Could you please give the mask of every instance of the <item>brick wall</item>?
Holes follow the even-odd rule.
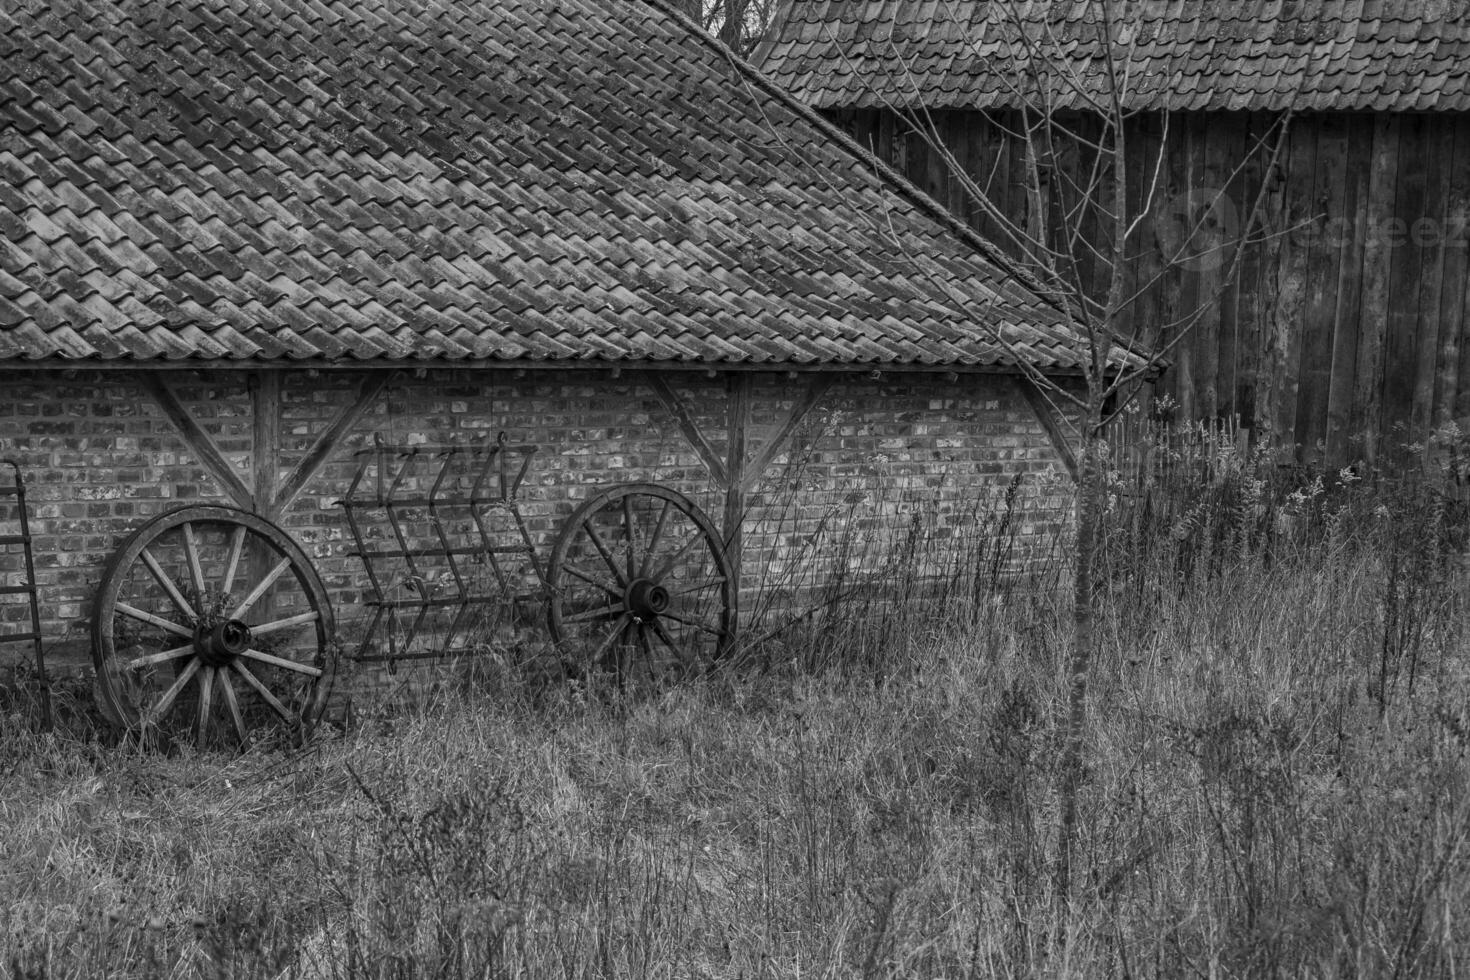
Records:
[[[880,579],[885,563],[904,548],[925,575],[951,576],[1004,523],[1008,545],[1000,558],[1011,570],[1056,547],[1072,502],[1062,465],[1013,378],[998,376],[887,375],[878,380],[847,375],[825,395],[747,497],[745,596],[810,593],[836,577]],[[513,442],[535,442],[542,449],[522,488],[523,511],[539,553],[545,555],[560,524],[580,500],[612,482],[654,481],[685,493],[720,523],[724,498],[654,392],[631,373],[600,371],[404,371],[393,381],[280,520],[311,554],[330,589],[343,627],[361,629],[363,576],[338,506],[356,467],[354,456],[378,432],[396,444],[466,444],[506,432]],[[224,495],[133,377],[125,372],[13,373],[0,394],[0,454],[20,459],[29,483],[45,631],[53,658],[85,657],[87,619],[103,566],[129,530],[154,513],[188,502],[224,502]],[[244,372],[171,372],[168,383],[248,484],[252,457],[252,402]],[[283,478],[339,412],[352,403],[361,371],[285,374],[280,431]],[[753,458],[801,397],[809,379],[761,373],[753,379],[748,452]],[[663,376],[689,404],[717,451],[724,452],[726,380],[682,373]],[[15,580],[19,556],[0,553],[0,575]],[[24,613],[18,602],[0,604],[0,619],[13,623]],[[3,646],[0,657],[22,656],[21,646]]]

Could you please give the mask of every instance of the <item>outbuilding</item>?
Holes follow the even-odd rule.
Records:
[[[956,174],[967,174],[1006,218],[1023,226],[1063,177],[1029,170],[1023,133],[1043,105],[1088,139],[1097,139],[1096,107],[1117,101],[1125,117],[1128,210],[1140,229],[1126,249],[1130,322],[1119,327],[1161,347],[1176,341],[1159,330],[1203,307],[1157,386],[1178,422],[1224,422],[1279,450],[1283,459],[1331,467],[1398,456],[1470,410],[1470,5],[1432,0],[1191,0],[1181,3],[1098,0],[783,0],[752,59],[773,81],[824,114],[983,232],[1000,235]],[[1056,166],[1087,187],[1093,164],[1079,141]],[[1079,254],[1108,253],[1109,222],[1087,219]],[[1252,236],[1233,279],[1226,258],[1245,232]],[[1036,78],[1050,78],[1053,95],[1037,98]]]
[[[484,554],[371,582],[357,550],[444,561],[430,495],[457,507],[515,495],[516,511],[469,545],[509,533],[495,561],[510,589],[548,560],[573,510],[609,487],[635,481],[669,489],[707,515],[742,595],[843,562],[832,529],[927,521],[943,536],[974,520],[976,502],[1007,490],[1026,516],[1013,530],[1016,562],[1060,533],[1070,509],[1068,434],[1036,383],[1075,375],[1081,349],[1065,315],[1042,299],[989,244],[662,2],[309,0],[85,0],[7,5],[0,19],[0,455],[16,457],[29,484],[41,619],[54,660],[91,651],[120,693],[144,670],[173,665],[162,686],[198,681],[206,711],[237,713],[271,659],[263,635],[312,629],[312,610],[260,612],[294,573],[293,546],[321,579],[346,661],[384,657],[385,643],[358,644],[388,595],[430,597]],[[657,498],[620,533],[647,543],[683,512]],[[128,601],[118,576],[162,590],[152,612]],[[354,524],[341,500],[409,508]],[[627,598],[628,636],[658,642]],[[435,485],[451,449],[472,469]],[[217,506],[253,516],[210,532]],[[182,524],[157,517],[183,504],[207,508]],[[475,483],[473,467],[493,460],[494,491]],[[255,674],[231,658],[254,642]],[[416,446],[425,469],[404,476]],[[124,541],[148,521],[158,533]],[[247,580],[264,598],[242,602]]]

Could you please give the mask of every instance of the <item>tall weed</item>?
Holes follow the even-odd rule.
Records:
[[[1100,652],[1090,718],[1077,894],[1061,922],[1050,891],[1057,807],[1054,790],[1068,651],[1065,541],[1024,571],[1005,544],[1025,518],[1019,492],[982,501],[963,522],[916,506],[882,527],[836,512],[821,530],[848,551],[846,579],[803,582],[794,568],[751,611],[759,633],[735,664],[673,689],[643,692],[476,681],[408,710],[364,712],[357,729],[299,752],[160,758],[76,732],[37,734],[11,709],[0,732],[0,797],[6,812],[0,974],[16,977],[732,977],[1453,977],[1470,954],[1463,909],[1470,906],[1470,665],[1466,659],[1463,515],[1454,484],[1414,474],[1311,474],[1218,448],[1150,482],[1117,482],[1101,576]]]

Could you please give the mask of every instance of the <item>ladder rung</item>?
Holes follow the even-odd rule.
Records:
[[[0,634],[0,643],[30,641],[38,638],[42,635],[36,631],[16,634]]]
[[[8,594],[31,593],[35,591],[35,586],[32,584],[22,585],[0,586],[0,594]]]
[[[13,485],[7,486],[0,486],[0,496],[18,496],[23,491],[20,487]]]
[[[0,545],[23,544],[29,544],[31,539],[29,535],[17,534],[19,535],[0,535]]]

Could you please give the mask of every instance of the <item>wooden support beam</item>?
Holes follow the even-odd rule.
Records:
[[[163,412],[202,467],[212,476],[238,507],[254,510],[255,502],[251,492],[233,469],[208,434],[198,424],[157,372],[140,372],[138,376],[141,385]]]
[[[1074,481],[1080,479],[1080,469],[1075,451],[1053,407],[1031,379],[1017,376],[1016,383],[1021,393],[1042,425],[1059,457]]]
[[[742,575],[743,529],[745,517],[745,484],[747,435],[750,421],[751,380],[749,375],[729,375],[727,383],[727,441],[725,502],[722,531],[725,541],[726,552],[736,580],[736,606],[731,613],[738,616],[738,600]]]
[[[361,418],[396,375],[388,372],[373,372],[366,375],[358,387],[354,402],[337,415],[327,429],[323,431],[276,492],[275,500],[277,512],[284,512],[340,445],[343,438],[351,432]]]
[[[250,389],[252,408],[252,467],[254,512],[269,520],[275,520],[278,513],[276,498],[280,459],[281,376],[280,370],[262,370],[250,376]]]
[[[761,479],[792,434],[836,381],[832,375],[818,375],[811,380],[802,396],[793,407],[776,432],[744,470],[741,480],[741,490],[748,491]]]
[[[676,422],[685,437],[708,469],[713,480],[719,487],[727,487],[730,482],[728,471],[719,454],[700,431],[684,401],[677,395],[663,378],[648,373],[645,377],[646,382]]]

